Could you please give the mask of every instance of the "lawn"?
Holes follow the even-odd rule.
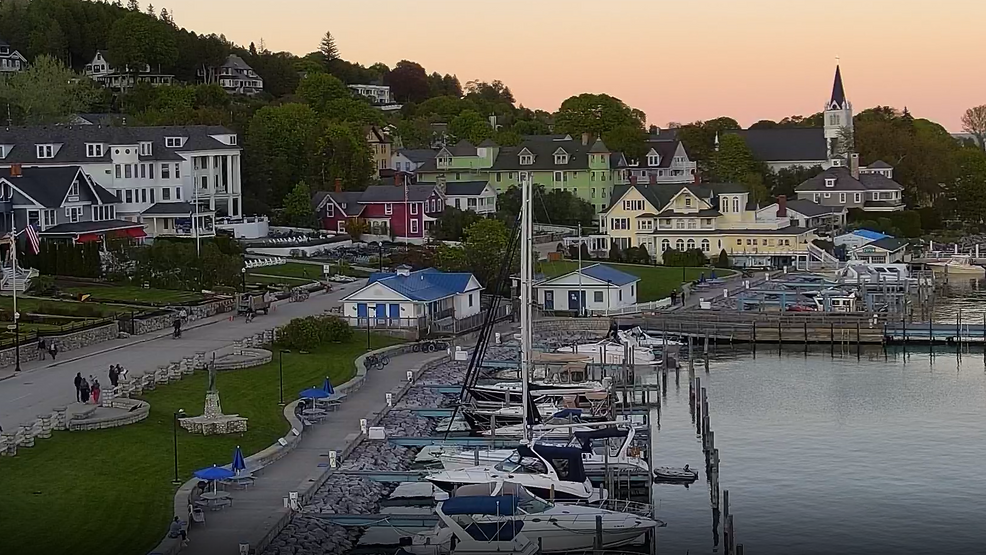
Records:
[[[707,278],[711,272],[710,268],[684,268],[684,280],[682,278],[682,268],[605,263],[606,265],[641,278],[638,284],[638,302],[648,302],[658,300],[669,296],[672,290],[679,289],[683,281],[692,281],[699,279],[703,272]],[[563,260],[551,262],[541,262],[538,271],[549,277],[565,274],[577,270],[578,266],[578,261]],[[730,270],[715,269],[718,278],[736,273]],[[583,261],[583,267],[596,263]]]
[[[120,303],[134,303],[156,305],[174,305],[197,301],[203,298],[203,294],[192,291],[187,291],[147,288],[130,285],[94,284],[90,286],[79,286],[60,288],[60,291],[74,295],[87,294],[91,295],[92,300],[98,301]]]
[[[146,553],[164,537],[173,514],[173,455],[172,414],[181,407],[194,416],[202,413],[207,377],[204,371],[144,395],[151,406],[150,416],[142,423],[115,429],[81,432],[56,432],[51,439],[38,440],[33,448],[19,450],[17,457],[0,459],[0,513],[0,544],[4,553],[98,555],[106,553]],[[248,456],[270,445],[289,430],[278,403],[278,367],[276,358],[272,363],[252,369],[220,373],[217,378],[224,411],[249,417],[249,432],[233,436],[196,436],[179,429],[179,476],[186,481],[195,469],[230,462],[234,448],[239,444]],[[308,355],[293,353],[283,355],[285,401],[294,400],[301,389],[320,384],[327,374],[335,385],[352,377],[354,359],[366,350],[366,336],[357,332],[350,342],[325,346]],[[373,335],[373,348],[399,342],[396,338]]]
[[[130,313],[130,308],[116,305],[101,304],[96,302],[79,302],[36,297],[24,297],[18,296],[17,303],[18,313],[32,313],[91,318],[99,318],[111,316],[124,312]],[[9,296],[2,296],[0,300],[0,308],[6,312],[13,312],[13,299]]]
[[[323,274],[322,265],[292,262],[288,262],[280,265],[253,268],[248,271],[248,280],[251,274],[256,274],[270,276],[282,276],[315,280],[321,279]]]

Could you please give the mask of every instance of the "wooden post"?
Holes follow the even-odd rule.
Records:
[[[707,330],[704,337],[704,343],[703,348],[704,354],[703,359],[704,357],[704,368],[706,373],[710,372],[709,371],[709,333]]]
[[[595,540],[594,542],[597,553],[601,554],[603,545],[603,532],[602,515],[596,515],[595,520]]]
[[[962,311],[959,307],[956,320],[956,343],[959,350],[961,346],[961,319]]]
[[[808,341],[808,332],[807,319],[804,323],[804,333],[805,351],[807,351],[809,339]]]
[[[782,320],[781,316],[778,316],[778,323],[777,327],[778,335],[778,343],[779,351],[782,345]]]
[[[694,372],[694,367],[693,344],[692,337],[690,334],[688,337],[688,368],[690,375]]]

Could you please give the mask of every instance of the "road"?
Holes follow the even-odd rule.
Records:
[[[142,373],[199,351],[209,353],[227,348],[235,341],[260,331],[284,324],[296,317],[320,313],[329,308],[339,305],[342,297],[364,285],[365,279],[345,285],[334,284],[334,290],[329,293],[314,293],[306,302],[292,303],[287,300],[279,301],[268,315],[260,315],[248,325],[241,316],[229,322],[229,313],[191,323],[179,340],[171,339],[171,329],[126,339],[105,342],[83,349],[62,353],[55,362],[50,359],[22,364],[22,372],[15,374],[10,368],[0,370],[0,425],[5,429],[14,429],[18,424],[32,422],[41,414],[50,414],[53,407],[68,405],[75,401],[74,376],[78,372],[87,377],[92,373],[103,384],[109,384],[107,373],[110,364],[121,364],[132,373]]]

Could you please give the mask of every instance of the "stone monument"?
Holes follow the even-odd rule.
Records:
[[[208,384],[203,415],[194,417],[187,417],[179,420],[182,427],[193,433],[200,433],[204,435],[241,433],[247,431],[247,418],[236,415],[224,415],[222,411],[219,393],[216,383],[216,369],[214,365],[208,365]]]

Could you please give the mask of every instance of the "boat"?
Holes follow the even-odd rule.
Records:
[[[424,478],[449,493],[461,485],[483,484],[505,480],[518,483],[535,495],[549,500],[592,500],[605,499],[607,495],[606,489],[594,488],[585,473],[581,449],[537,444],[530,446],[521,444],[512,455],[493,465],[483,465],[454,470],[446,470],[428,475]]]
[[[462,408],[462,415],[474,429],[488,429],[495,423],[497,427],[501,425],[508,425],[521,424],[524,420],[526,414],[524,405],[498,406],[481,406],[476,404]],[[533,419],[540,420],[558,412],[560,407],[553,403],[536,403],[537,416]]]
[[[953,276],[970,277],[970,278],[986,276],[986,268],[971,263],[970,257],[960,256],[926,263],[936,274],[943,274]]]
[[[582,462],[587,473],[605,472],[607,466],[614,471],[624,473],[649,473],[647,462],[635,454],[630,454],[631,446],[635,433],[633,426],[609,427],[568,432],[573,436],[566,446],[581,448],[582,454]],[[445,470],[460,470],[478,465],[491,465],[505,460],[517,451],[510,449],[497,449],[493,450],[461,450],[454,452],[444,451],[437,456]],[[539,444],[555,445],[550,437],[541,436],[535,443]],[[605,440],[616,439],[621,440],[614,448]]]
[[[633,543],[647,532],[663,524],[648,517],[632,513],[614,511],[591,505],[555,504],[538,497],[519,484],[502,482],[462,486],[456,489],[453,499],[469,496],[513,496],[517,498],[517,509],[510,518],[522,522],[524,535],[539,545],[543,553],[562,553],[593,548],[596,534],[596,519],[601,516],[603,548],[614,548]],[[476,521],[482,523],[496,522],[497,517],[492,515],[475,516]]]
[[[597,426],[606,423],[591,421],[585,417],[582,409],[572,408],[566,408],[553,414],[542,422],[526,426],[527,430],[534,436],[544,438],[568,440],[574,432],[583,432],[595,429],[593,425]],[[480,430],[479,434],[485,436],[510,437],[524,437],[525,426],[521,423],[511,425],[499,426],[495,430],[489,429]],[[607,422],[610,424],[619,424],[616,422]]]
[[[623,342],[607,339],[601,341],[557,348],[555,352],[564,353],[576,353],[591,356],[591,363],[623,365],[628,362],[635,365],[653,365],[657,364],[652,348]]]
[[[611,380],[608,378],[603,382],[594,381],[570,384],[529,381],[529,393],[538,400],[558,399],[568,397],[608,395],[608,386]],[[488,385],[476,385],[468,389],[471,396],[479,402],[514,403],[520,404],[522,397],[522,381],[510,382],[500,382]]]
[[[401,552],[416,555],[488,555],[494,553],[521,555],[534,555],[538,550],[538,545],[522,532],[525,526],[523,520],[514,517],[518,512],[518,497],[509,495],[492,496],[464,496],[445,499],[439,502],[435,510],[440,522],[434,530],[413,535],[402,543]]]
[[[698,472],[686,465],[684,468],[670,467],[659,467],[654,469],[655,479],[667,482],[685,482],[689,483],[697,480],[699,476]]]

